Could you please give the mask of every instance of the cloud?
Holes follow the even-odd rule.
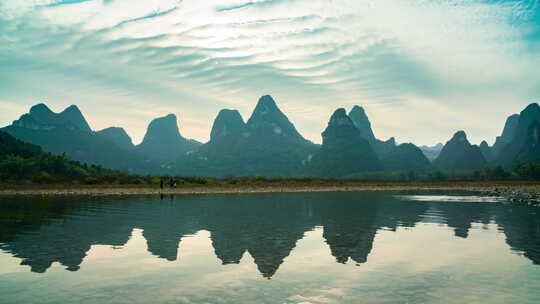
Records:
[[[44,100],[54,106],[78,103],[98,129],[107,127],[107,123],[123,126],[139,141],[148,122],[158,111],[181,113],[180,117],[189,119],[189,124],[183,123],[182,134],[202,140],[208,139],[211,123],[220,108],[238,108],[245,117],[249,115],[259,94],[273,94],[282,108],[305,136],[317,142],[329,116],[336,107],[363,104],[372,115],[375,129],[383,137],[396,136],[398,140],[427,144],[443,140],[456,129],[466,129],[474,140],[493,139],[499,132],[506,115],[516,112],[539,96],[540,34],[539,1],[390,0],[370,1],[345,0],[325,1],[254,1],[222,0],[218,1],[174,0],[151,1],[47,0],[24,1],[6,0],[0,3],[0,79],[0,100],[19,100],[25,104]],[[91,118],[103,114],[103,107],[116,114]],[[445,108],[449,111],[429,112],[431,107]],[[130,112],[138,113],[136,117],[127,117]],[[485,114],[481,117],[473,109]]]

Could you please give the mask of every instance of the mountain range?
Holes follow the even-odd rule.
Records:
[[[354,106],[348,113],[342,108],[336,110],[330,117],[327,128],[322,132],[322,145],[315,144],[302,136],[269,94],[260,98],[247,122],[235,109],[223,109],[217,114],[212,127],[209,141],[205,143],[182,137],[176,115],[170,114],[150,121],[143,141],[135,146],[126,131],[119,127],[111,127],[94,132],[77,106],[73,105],[56,114],[42,103],[32,107],[29,112],[1,130],[23,141],[37,145],[47,152],[66,155],[77,161],[140,174],[165,174],[191,176],[211,176],[215,177],[257,175],[290,177],[296,176],[349,177],[371,172],[425,172],[437,170],[446,171],[477,171],[487,166],[500,165],[509,167],[517,163],[540,161],[540,148],[538,144],[540,132],[540,106],[534,102],[519,114],[510,115],[501,134],[491,148],[484,140],[479,146],[470,144],[464,131],[456,132],[448,142],[431,147],[418,147],[411,143],[397,144],[393,137],[385,141],[376,138],[365,110],[359,106]]]

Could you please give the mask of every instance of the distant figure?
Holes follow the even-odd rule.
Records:
[[[160,189],[163,190],[164,186],[164,182],[162,178],[160,181]]]
[[[177,186],[176,182],[174,183],[173,184],[173,188],[176,188]]]

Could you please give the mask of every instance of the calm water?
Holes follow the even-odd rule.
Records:
[[[469,195],[442,193],[428,195],[381,193],[318,193],[310,194],[223,195],[100,199],[0,199],[0,303],[363,303],[540,303],[540,212],[538,208],[511,205]]]

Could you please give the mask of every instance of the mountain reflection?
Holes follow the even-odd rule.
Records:
[[[414,227],[419,223],[434,223],[445,224],[453,229],[456,237],[467,238],[473,223],[496,223],[512,250],[519,252],[536,264],[540,264],[540,214],[537,208],[490,203],[453,203],[405,201],[392,195],[381,193],[318,193],[314,194],[271,194],[192,196],[154,198],[94,199],[16,199],[0,201],[0,249],[22,259],[22,265],[29,265],[32,272],[43,273],[56,261],[71,271],[77,271],[92,245],[122,246],[126,244],[134,228],[141,229],[150,253],[158,258],[175,261],[182,249],[181,238],[205,230],[209,231],[216,257],[224,264],[238,264],[246,252],[251,255],[261,274],[267,278],[271,278],[307,232],[319,227],[323,228],[323,237],[329,246],[331,255],[340,263],[354,262],[359,265],[367,261],[373,248],[373,242],[380,229],[395,231],[399,227]]]

